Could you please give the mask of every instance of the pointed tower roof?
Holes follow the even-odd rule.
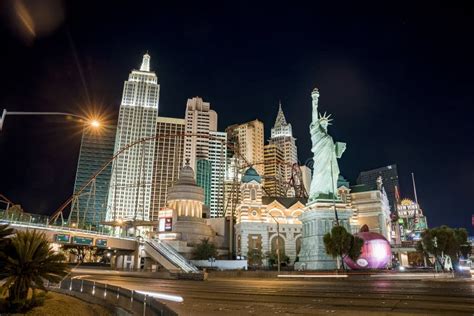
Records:
[[[275,129],[277,127],[286,126],[287,124],[287,122],[284,114],[282,109],[281,102],[280,100],[279,103],[279,107],[277,117],[274,125]]]
[[[142,63],[140,67],[140,71],[145,71],[149,72],[150,70],[150,56],[147,51],[143,57]]]
[[[182,167],[180,171],[179,177],[175,184],[168,189],[168,201],[175,200],[195,200],[203,202],[204,200],[204,190],[196,184],[194,177],[194,172],[192,168],[189,164],[189,159],[187,158],[185,166]]]

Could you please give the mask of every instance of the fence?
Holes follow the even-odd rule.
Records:
[[[49,289],[60,289],[60,292],[72,295],[92,303],[105,304],[111,306],[117,307],[122,310],[126,314],[149,316],[157,315],[164,316],[174,316],[178,314],[165,305],[154,298],[145,292],[136,291],[93,281],[68,278],[57,284],[50,284]]]

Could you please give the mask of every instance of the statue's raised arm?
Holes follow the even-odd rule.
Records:
[[[314,88],[311,94],[312,98],[312,121],[311,126],[319,125],[318,108],[319,91],[318,88]]]

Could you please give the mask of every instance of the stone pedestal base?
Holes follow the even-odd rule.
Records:
[[[336,260],[326,254],[323,237],[326,233],[330,232],[335,223],[335,218],[334,205],[327,201],[316,201],[307,205],[305,211],[300,217],[302,224],[302,246],[299,255],[299,260],[295,265],[295,270],[329,270],[336,269]],[[336,205],[339,221],[339,225],[343,226],[350,232],[350,224],[349,220],[352,215],[352,210],[346,204],[338,202]]]

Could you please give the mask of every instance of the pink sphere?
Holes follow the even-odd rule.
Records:
[[[390,244],[384,236],[380,234],[372,232],[360,232],[354,235],[362,239],[363,239],[364,243],[362,249],[361,254],[358,259],[354,261],[348,257],[344,257],[344,262],[352,269],[356,270],[363,269],[382,269],[386,268],[389,264],[391,260],[392,256]]]

